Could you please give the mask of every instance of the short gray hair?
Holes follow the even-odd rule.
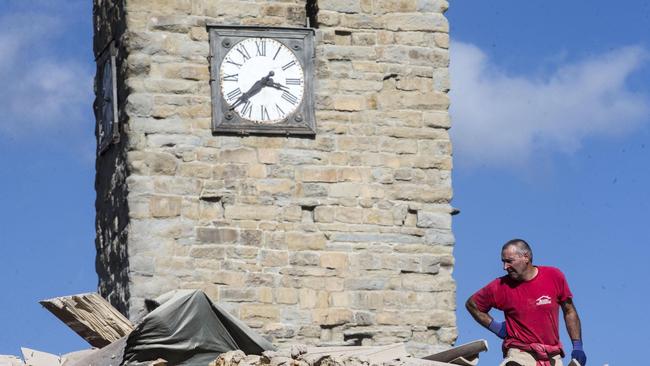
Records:
[[[510,240],[504,244],[502,248],[502,252],[508,248],[508,247],[513,246],[516,248],[516,252],[521,255],[528,255],[532,263],[533,258],[533,254],[532,250],[530,246],[525,240],[517,238]]]

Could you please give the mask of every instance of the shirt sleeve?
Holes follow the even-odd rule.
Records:
[[[478,310],[485,313],[489,312],[492,308],[496,306],[494,298],[494,282],[492,282],[475,293],[472,297],[473,301],[477,306]]]
[[[560,303],[564,302],[569,299],[573,298],[572,292],[571,292],[567,281],[563,273],[558,269],[556,269],[557,276],[558,292],[558,296],[557,301]]]

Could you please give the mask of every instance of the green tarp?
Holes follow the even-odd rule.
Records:
[[[172,365],[205,366],[223,352],[240,349],[245,353],[259,355],[266,350],[275,350],[274,346],[240,321],[212,302],[201,290],[180,290],[167,297],[166,301],[160,300],[159,306],[149,313],[128,337],[124,353],[124,362],[140,362],[162,358]]]

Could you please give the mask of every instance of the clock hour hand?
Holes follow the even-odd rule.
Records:
[[[269,78],[266,84],[266,86],[267,86],[280,90],[284,91],[288,91],[289,89],[285,86],[279,83],[274,82],[272,78]]]
[[[255,82],[248,91],[242,94],[230,108],[230,110],[233,110],[241,104],[246,102],[252,97],[257,94],[261,91],[263,87],[267,85],[269,79],[274,75],[274,71],[270,71],[268,75]]]

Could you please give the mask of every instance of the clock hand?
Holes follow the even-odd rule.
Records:
[[[274,82],[272,78],[269,78],[266,84],[266,86],[268,86],[284,91],[290,90],[287,87],[279,83]]]
[[[274,71],[270,71],[268,75],[255,82],[248,91],[242,94],[230,108],[230,110],[234,110],[239,105],[246,102],[252,97],[261,91],[263,87],[267,85],[269,79],[274,75]]]

